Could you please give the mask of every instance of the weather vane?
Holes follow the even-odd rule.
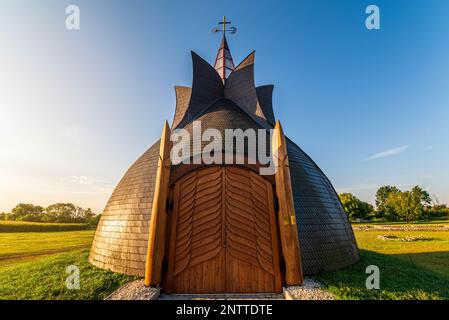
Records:
[[[231,27],[227,28],[226,26],[232,23],[230,22],[232,21],[227,21],[225,16],[224,15],[222,21],[219,21],[219,24],[222,25],[221,28],[217,27],[214,27],[212,30],[213,33],[223,32],[224,35],[227,32],[231,33],[229,34],[234,34],[237,32],[237,28],[235,27]]]

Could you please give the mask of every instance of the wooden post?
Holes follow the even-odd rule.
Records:
[[[272,141],[272,150],[276,168],[275,176],[276,192],[278,200],[278,217],[280,234],[282,251],[285,263],[286,271],[285,279],[287,285],[302,285],[303,281],[303,275],[301,258],[295,214],[293,195],[286,141],[282,127],[278,119],[276,123]]]
[[[170,137],[171,133],[169,125],[166,120],[162,133],[160,141],[160,147],[158,165],[154,193],[153,197],[152,210],[150,225],[147,256],[146,260],[145,281],[146,286],[154,285],[155,286],[160,284],[162,277],[162,268],[165,250],[165,246],[167,223],[167,201],[169,190],[170,166],[170,154],[171,144]]]

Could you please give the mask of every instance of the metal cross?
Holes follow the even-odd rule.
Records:
[[[237,32],[237,28],[235,27],[231,27],[228,29],[227,30],[226,25],[231,24],[231,21],[227,21],[225,16],[224,15],[222,21],[219,21],[219,24],[222,25],[221,28],[216,28],[218,27],[213,28],[212,31],[214,33],[223,32],[224,35],[227,32],[234,34]]]

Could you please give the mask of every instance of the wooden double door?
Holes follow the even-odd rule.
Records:
[[[168,256],[168,268],[165,280],[165,290],[169,293],[207,293],[230,292],[281,292],[281,280],[279,264],[279,248],[274,207],[273,187],[269,181],[247,168],[234,166],[214,166],[195,170],[187,174],[177,181],[172,190],[173,207],[169,215]]]

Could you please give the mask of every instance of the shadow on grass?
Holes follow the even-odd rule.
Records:
[[[382,254],[371,251],[360,250],[361,260],[354,265],[344,269],[328,272],[324,272],[316,277],[327,289],[341,299],[436,299],[449,299],[449,273],[436,272],[425,266],[419,265],[415,262],[437,261],[434,263],[438,264],[439,259],[444,259],[449,257],[449,252],[437,252],[391,255]],[[380,271],[380,290],[370,290],[366,289],[365,282],[369,274],[365,273],[366,267],[370,265],[375,265],[379,267]]]

